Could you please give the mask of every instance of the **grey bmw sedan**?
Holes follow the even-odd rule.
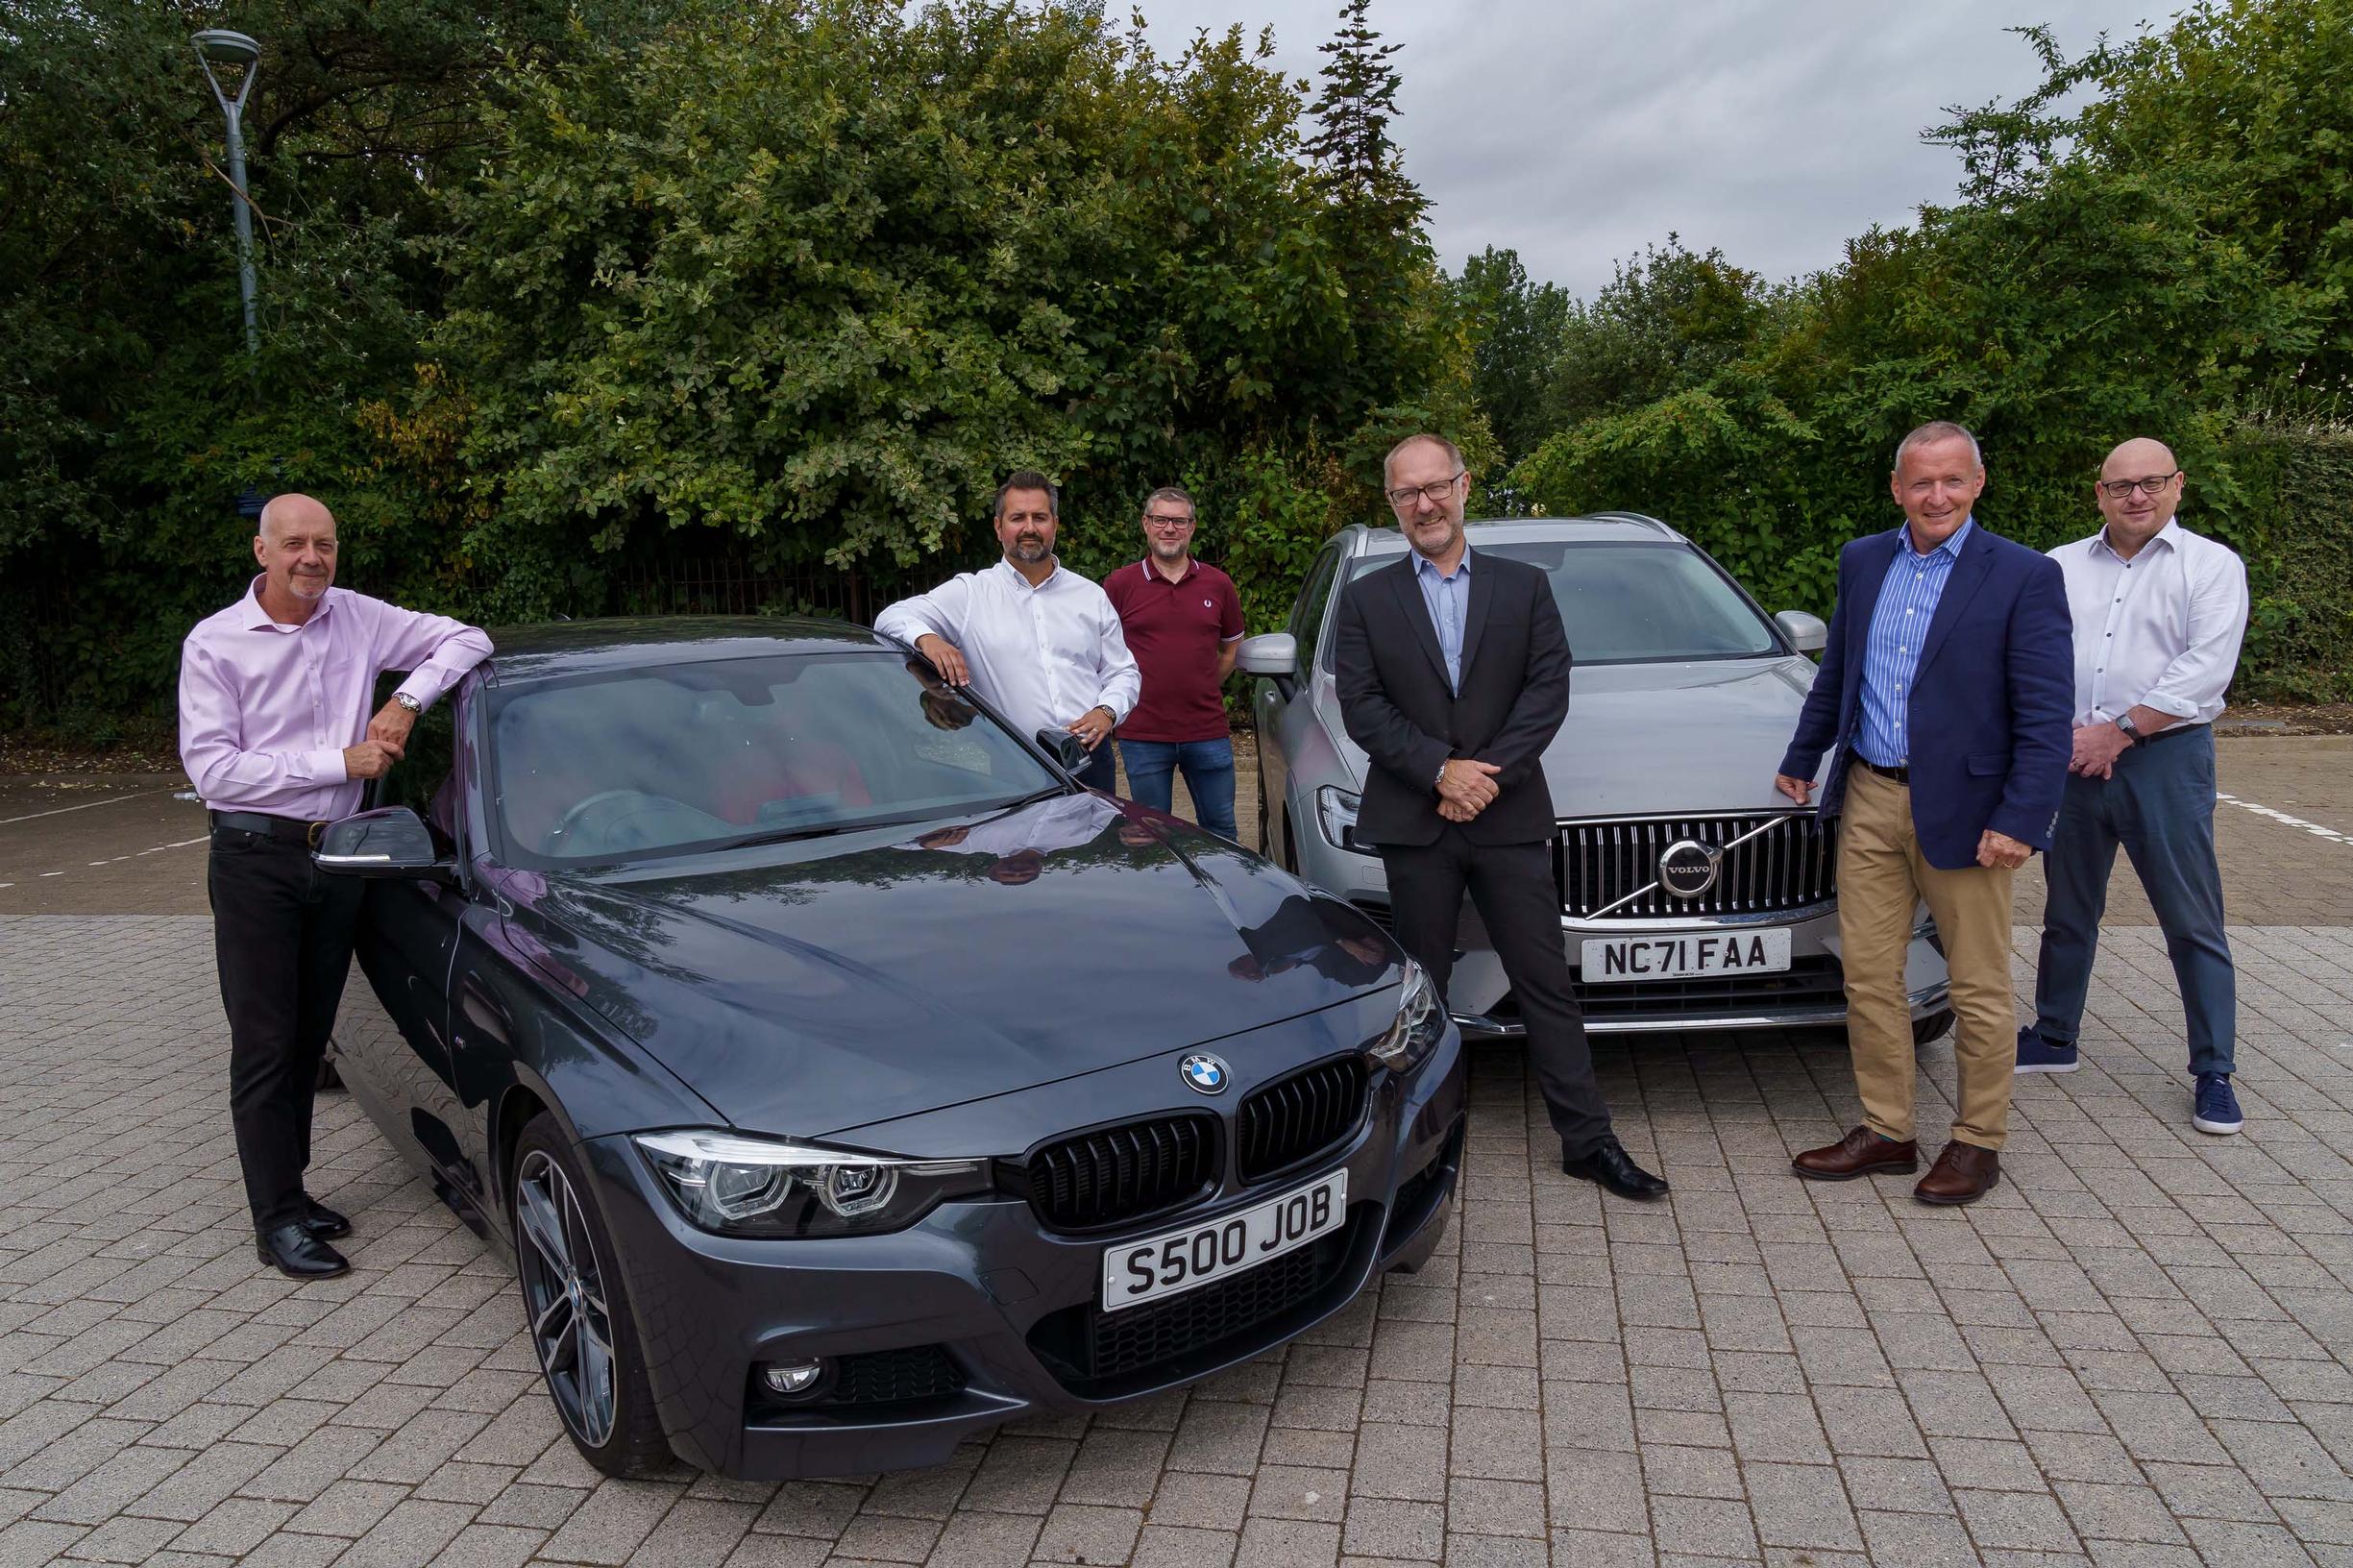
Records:
[[[1635,513],[1468,525],[1471,549],[1534,563],[1549,575],[1574,656],[1569,716],[1543,759],[1557,828],[1552,845],[1563,940],[1589,1030],[1595,1034],[1838,1025],[1846,1018],[1837,933],[1837,824],[1774,795],[1772,782],[1812,678],[1827,628],[1803,611],[1768,616],[1719,563],[1665,524]],[[1390,899],[1377,852],[1355,837],[1356,808],[1368,763],[1341,723],[1328,635],[1340,587],[1397,558],[1409,548],[1397,529],[1353,527],[1330,541],[1311,566],[1286,629],[1244,640],[1238,667],[1259,676],[1253,705],[1259,742],[1261,848],[1270,858],[1387,924]],[[1466,1035],[1494,1038],[1522,1032],[1509,986],[1476,913],[1466,903],[1448,1005]],[[1924,1042],[1949,1028],[1948,975],[1925,908],[1918,911],[1905,974],[1915,1036]]]
[[[1183,821],[1079,788],[1069,735],[1020,735],[902,647],[846,624],[751,620],[572,624],[499,633],[497,652],[418,725],[393,799],[326,829],[318,865],[370,880],[358,959],[394,1027],[342,1040],[337,1066],[359,1104],[458,1217],[514,1261],[516,1287],[549,1393],[578,1451],[608,1474],[680,1459],[742,1479],[874,1472],[941,1461],[972,1431],[1038,1411],[1086,1411],[1188,1382],[1262,1353],[1343,1308],[1378,1270],[1418,1266],[1442,1234],[1460,1160],[1464,1099],[1458,1038],[1424,976],[1366,915]]]

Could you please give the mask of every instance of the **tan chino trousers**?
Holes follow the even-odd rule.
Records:
[[[1916,1067],[1903,968],[1917,902],[1924,898],[1944,943],[1957,1024],[1958,1111],[1951,1138],[1994,1151],[2005,1143],[2016,1060],[2016,1024],[2011,977],[2012,870],[1975,866],[1948,871],[1927,864],[1917,841],[1908,788],[1854,763],[1848,772],[1838,855],[1839,917],[1852,1065],[1866,1125],[1887,1139],[1913,1139]]]

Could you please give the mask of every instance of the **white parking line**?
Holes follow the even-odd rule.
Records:
[[[151,790],[38,812],[0,820],[0,825],[4,825],[113,803],[166,792],[162,790]]]
[[[2341,844],[2353,845],[2353,835],[2282,812],[2274,808],[2218,792],[2217,798],[2288,826],[2300,829],[2325,840]]]

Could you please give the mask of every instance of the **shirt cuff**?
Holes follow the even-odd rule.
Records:
[[[2159,692],[2153,692],[2144,696],[2136,705],[2147,707],[2182,720],[2194,720],[2199,710],[2196,703],[2177,695]]]
[[[425,677],[421,671],[412,674],[395,692],[395,696],[405,695],[414,698],[419,704],[419,712],[430,707],[441,694],[441,688],[433,681]]]
[[[304,760],[313,782],[322,783],[348,782],[349,776],[342,748],[330,747],[304,753]]]

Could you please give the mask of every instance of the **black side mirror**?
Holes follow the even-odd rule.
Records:
[[[1085,744],[1075,733],[1063,729],[1042,728],[1036,734],[1037,741],[1052,755],[1065,771],[1074,775],[1080,773],[1089,766],[1091,755]]]
[[[455,861],[439,857],[429,830],[415,812],[405,807],[390,807],[357,813],[326,825],[313,855],[314,863],[324,870],[361,877],[424,879],[447,885],[457,883]]]

